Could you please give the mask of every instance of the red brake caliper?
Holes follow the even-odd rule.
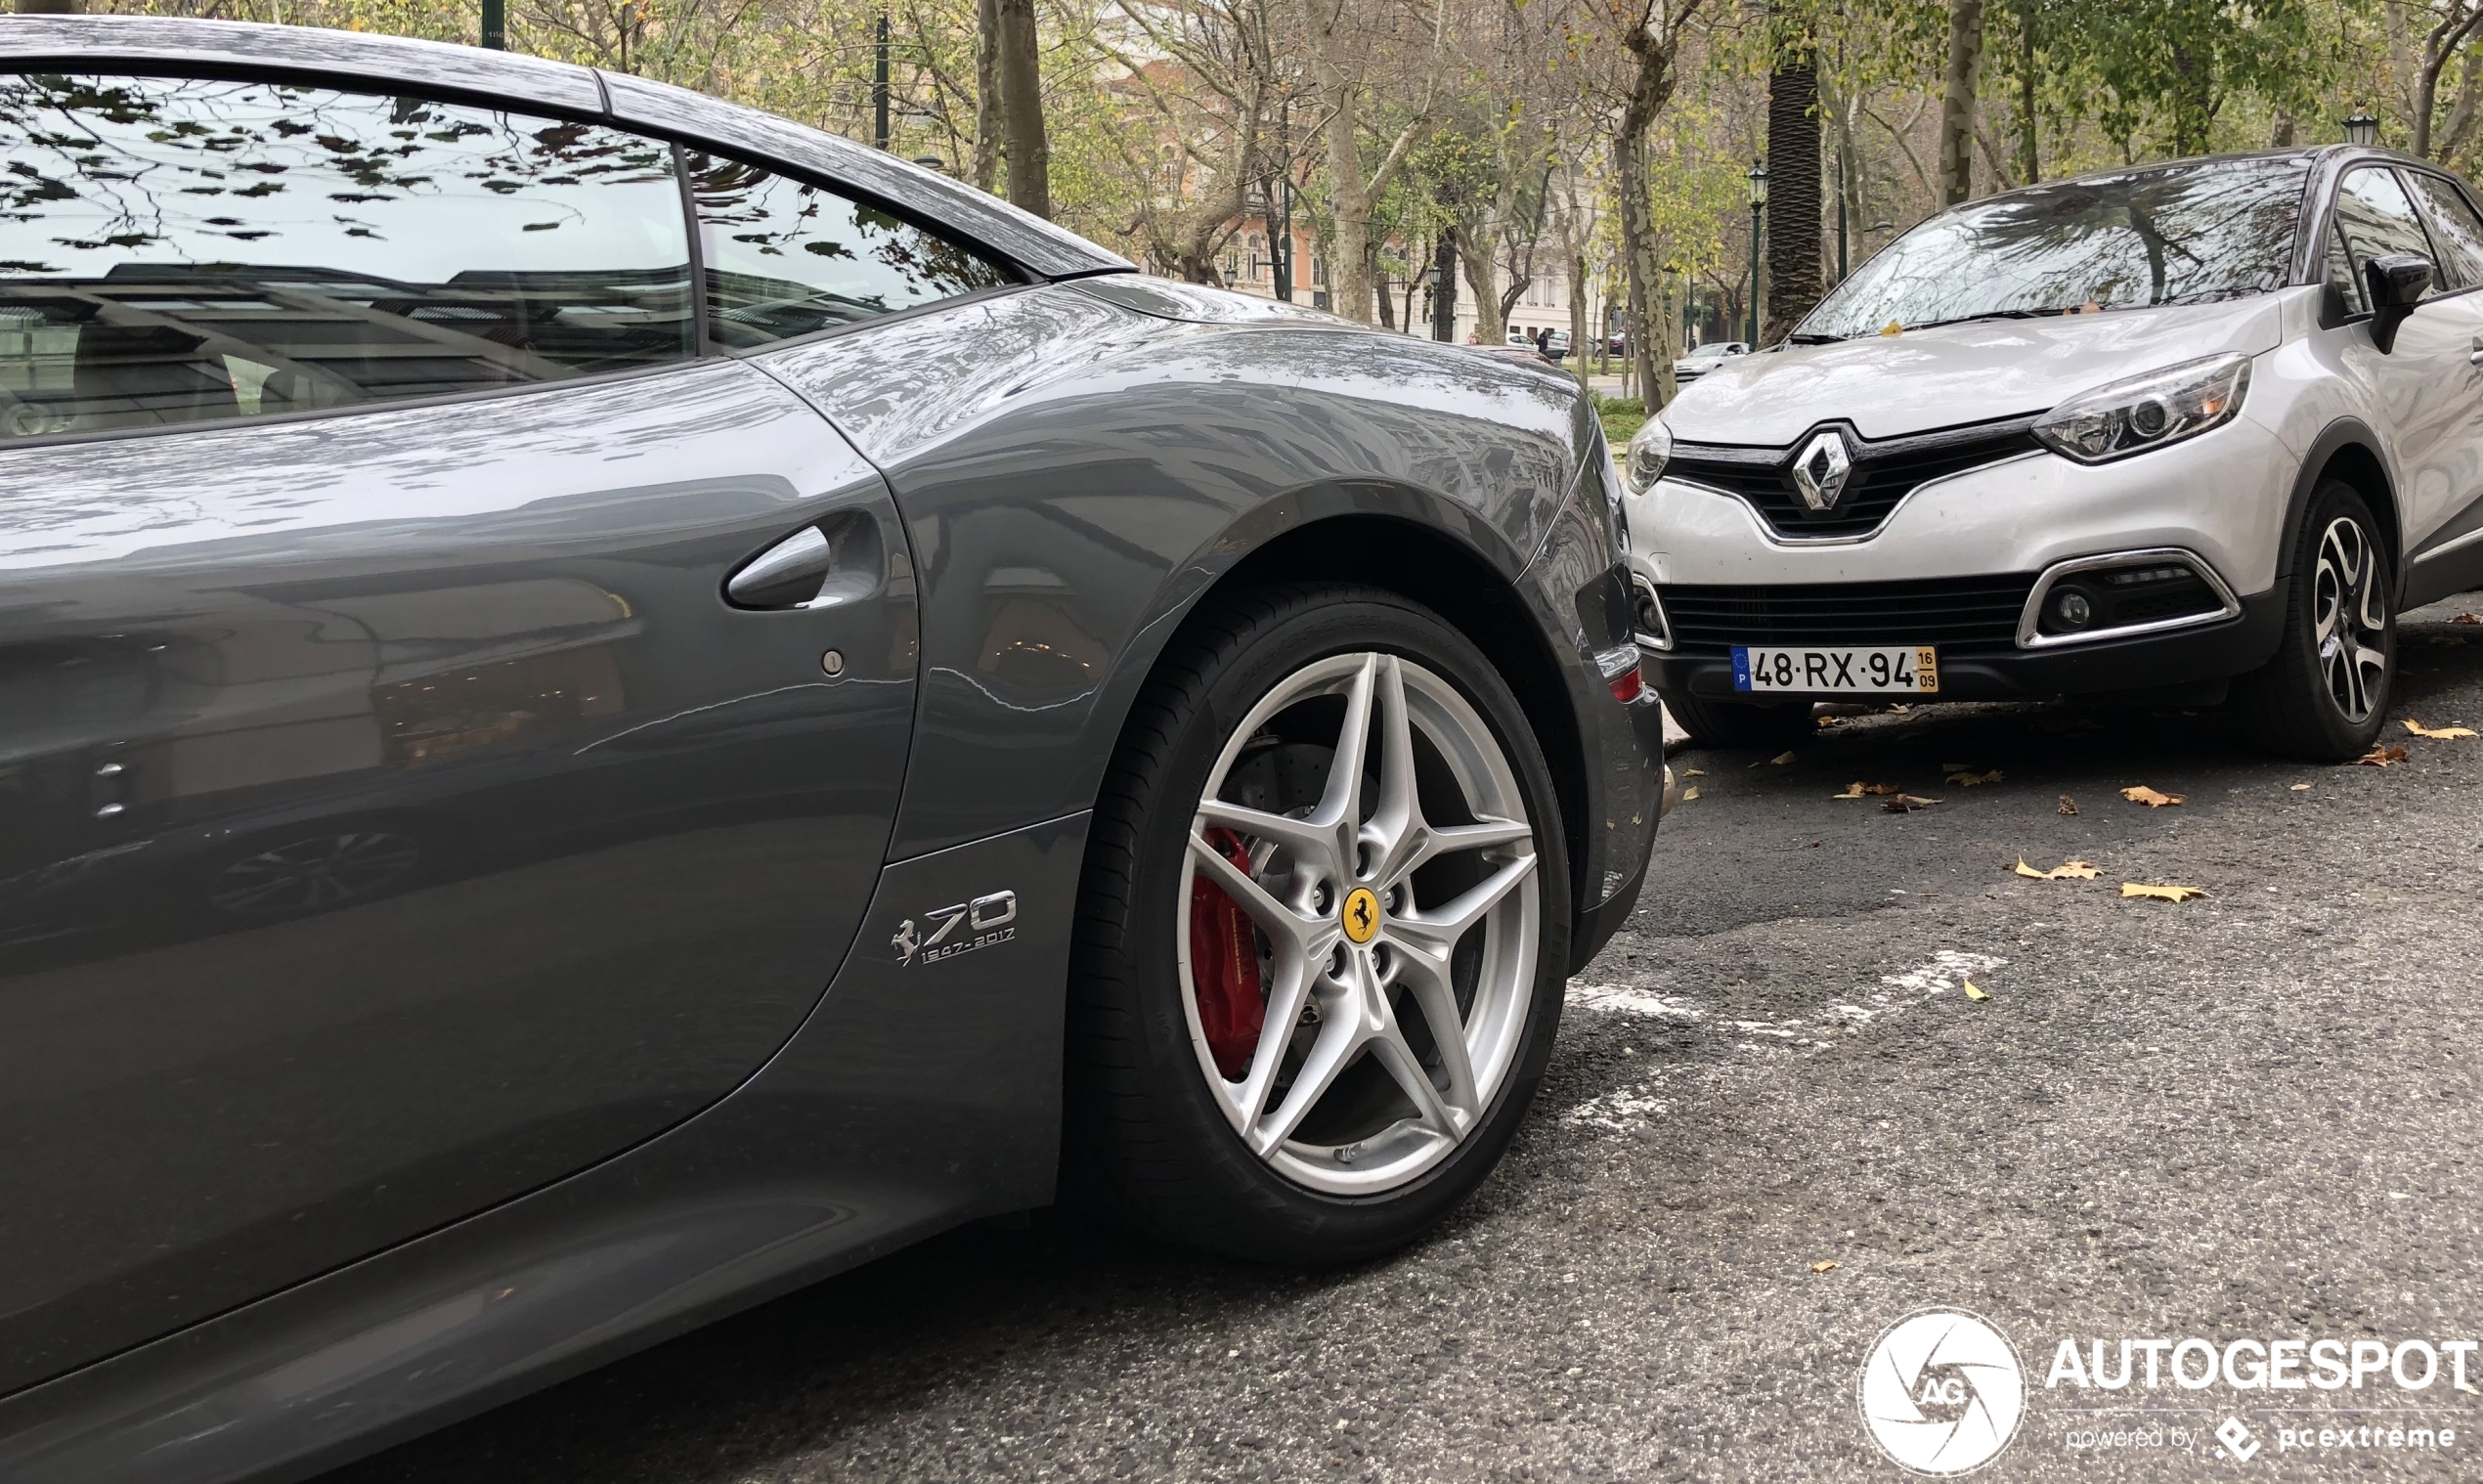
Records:
[[[1266,1002],[1259,975],[1254,933],[1249,919],[1208,876],[1195,874],[1190,910],[1190,957],[1195,997],[1200,1024],[1219,1072],[1229,1079],[1238,1079],[1247,1070],[1260,1038]],[[1238,835],[1224,828],[1207,829],[1205,842],[1245,874],[1251,869],[1248,853]]]

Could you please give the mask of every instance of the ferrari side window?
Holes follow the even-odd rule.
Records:
[[[725,351],[762,346],[1017,281],[1005,269],[961,244],[820,186],[733,158],[693,153],[687,155],[708,290],[710,334]]]
[[[0,441],[293,413],[543,382],[679,361],[695,354],[686,238],[671,146],[603,127],[466,106],[281,82],[90,75],[0,74]]]

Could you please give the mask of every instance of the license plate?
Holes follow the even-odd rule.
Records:
[[[1734,645],[1732,652],[1735,690],[1742,692],[1870,693],[1896,692],[1930,694],[1939,690],[1938,664],[1935,646],[1777,648]]]

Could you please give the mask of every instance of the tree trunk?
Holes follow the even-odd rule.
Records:
[[[2020,0],[2018,18],[2020,32],[2019,80],[2019,115],[2020,174],[2024,183],[2030,185],[2040,180],[2038,118],[2036,109],[2037,91],[2035,11],[2034,0]]]
[[[1589,390],[1588,348],[1588,326],[1587,262],[1583,251],[1574,251],[1567,262],[1570,331],[1570,356],[1573,369],[1582,390]]]
[[[976,77],[977,99],[970,181],[979,189],[990,193],[997,182],[1001,145],[1000,24],[998,0],[977,0]]]
[[[1500,345],[1505,340],[1506,324],[1498,285],[1497,266],[1491,247],[1491,233],[1477,224],[1460,223],[1453,229],[1458,237],[1461,270],[1475,298],[1475,337],[1481,345]]]
[[[1000,37],[998,65],[1008,165],[1008,196],[1013,204],[1048,220],[1052,213],[1048,175],[1049,160],[1041,93],[1039,41],[1032,0],[996,0]]]
[[[78,0],[15,0],[15,13],[22,15],[50,15],[74,14],[80,11]]]
[[[1648,413],[1655,413],[1671,399],[1670,357],[1663,359],[1659,396],[1658,368],[1650,346],[1652,228],[1648,213],[1648,179],[1644,149],[1646,132],[1670,88],[1670,51],[1639,46],[1639,35],[1630,38],[1639,65],[1613,143],[1613,157],[1621,222],[1621,246],[1624,265],[1628,366]]]
[[[1816,304],[1823,290],[1821,267],[1822,176],[1819,121],[1816,115],[1816,60],[1806,41],[1781,56],[1770,77],[1767,112],[1768,175],[1765,252],[1769,284],[1763,343],[1780,341]]]
[[[1957,205],[1972,197],[1972,173],[1978,79],[1983,41],[1983,0],[1949,0],[1948,48],[1941,106],[1938,158],[1939,188],[1942,205]]]
[[[1332,228],[1329,267],[1331,311],[1364,325],[1372,321],[1369,227],[1371,199],[1361,159],[1358,108],[1361,90],[1337,54],[1342,44],[1338,31],[1344,21],[1342,1],[1313,0],[1302,8],[1314,88],[1327,116],[1320,129],[1327,158]]]
[[[1379,327],[1390,330],[1396,329],[1394,306],[1390,282],[1383,276],[1375,277],[1372,284]],[[1332,263],[1330,269],[1331,288],[1336,279]]]
[[[1443,228],[1437,240],[1434,268],[1433,338],[1441,343],[1454,340],[1458,267],[1458,240],[1453,229]]]

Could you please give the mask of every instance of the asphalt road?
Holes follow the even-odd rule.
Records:
[[[1664,827],[1652,885],[1628,929],[1574,984],[1558,1051],[1527,1132],[1477,1200],[1421,1246],[1362,1270],[1309,1277],[1204,1262],[1061,1222],[960,1232],[365,1462],[325,1484],[1136,1479],[1898,1479],[1857,1414],[1856,1376],[1878,1334],[1911,1309],[1938,1304],[1979,1312],[2014,1341],[2026,1369],[2023,1423],[1979,1479],[2156,1480],[2483,1478],[2483,1393],[2373,1384],[2337,1391],[2045,1386],[2061,1337],[2483,1339],[2483,1192],[2473,1135],[2483,1036],[2483,741],[2414,737],[2399,719],[2483,727],[2483,628],[2447,623],[2483,594],[2417,615],[2387,740],[2409,751],[2396,766],[2303,767],[2257,759],[2220,717],[2020,707],[1932,708],[1841,720],[1781,764],[1736,751],[1679,754],[1699,791]],[[2457,1429],[2450,1450],[2284,1447],[2280,1426],[2379,1424]],[[1910,814],[1830,796],[1858,779],[1943,801]],[[2120,882],[2192,884],[2207,895],[2182,903],[2120,896]],[[2096,881],[2020,879],[2017,862],[2091,861]],[[2269,1398],[2306,1408],[2429,1407],[2428,1413],[2276,1415]],[[2241,1463],[2210,1436],[2228,1416],[2249,1429]],[[2118,794],[2141,784],[2187,800],[2148,809]],[[1970,788],[1946,780],[1957,764],[2004,776]],[[2088,1430],[2129,1446],[2070,1448]]]

